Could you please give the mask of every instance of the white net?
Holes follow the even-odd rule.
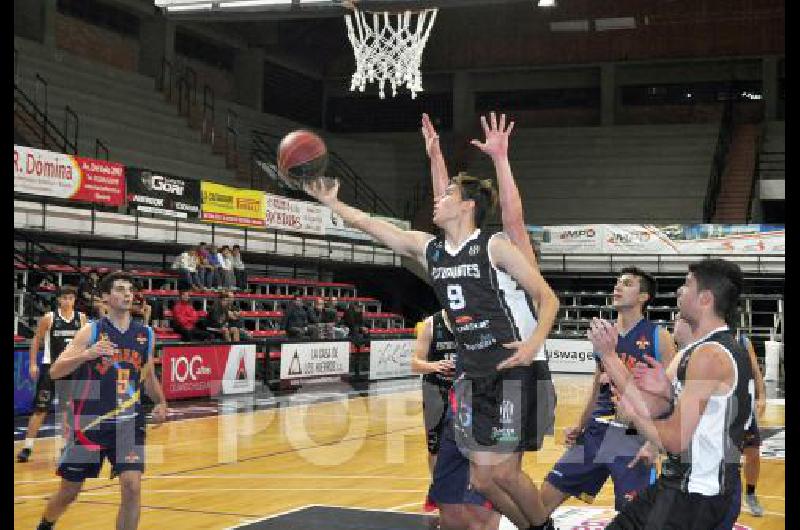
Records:
[[[420,67],[423,51],[436,17],[438,9],[429,9],[418,12],[406,11],[398,14],[382,13],[367,13],[354,9],[353,14],[344,15],[349,38],[354,50],[356,68],[351,80],[351,91],[364,91],[367,83],[378,83],[380,98],[385,98],[385,86],[388,81],[393,97],[397,96],[397,87],[405,85],[411,93],[412,100],[422,89]]]

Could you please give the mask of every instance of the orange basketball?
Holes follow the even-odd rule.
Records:
[[[281,141],[278,147],[277,164],[280,175],[300,180],[308,180],[323,176],[327,167],[328,153],[326,145],[320,136],[310,131],[304,130],[296,130],[286,135]]]

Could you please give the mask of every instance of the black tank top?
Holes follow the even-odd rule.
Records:
[[[739,470],[739,464],[746,431],[753,419],[755,388],[748,352],[727,328],[720,328],[689,347],[682,355],[673,384],[677,396],[685,385],[687,366],[694,351],[700,346],[707,343],[717,343],[729,352],[735,365],[735,385],[728,396],[712,396],[708,401],[702,417],[696,428],[687,451],[679,454],[668,453],[661,475],[688,493],[698,493],[709,496],[728,493]]]
[[[457,358],[457,346],[454,335],[448,328],[440,310],[431,316],[432,322],[432,339],[427,358],[428,362],[433,362],[443,360],[451,360],[456,362]],[[446,376],[436,373],[430,373],[423,376],[424,380],[429,383],[444,387],[450,387],[452,384],[452,376]]]
[[[60,312],[57,310],[53,312],[53,321],[45,341],[45,350],[43,363],[48,364],[54,363],[72,340],[81,326],[81,321],[80,312],[74,310],[72,320],[66,320],[61,316]]]
[[[478,229],[455,250],[446,248],[444,236],[432,239],[426,246],[425,256],[434,291],[440,303],[446,310],[459,346],[461,363],[467,376],[496,374],[496,364],[512,355],[513,351],[504,347],[503,344],[526,339],[533,333],[537,324],[532,307],[526,295],[509,274],[495,267],[489,256],[489,243],[492,237],[507,237],[501,233],[487,233]],[[544,346],[535,358],[545,361]]]

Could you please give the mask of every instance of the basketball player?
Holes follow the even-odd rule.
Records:
[[[411,372],[417,374],[423,374],[422,382],[423,396],[423,412],[427,442],[429,471],[433,474],[437,454],[439,450],[449,391],[452,385],[457,347],[450,323],[447,319],[445,310],[441,310],[426,318],[419,327],[411,362]]]
[[[745,334],[740,332],[738,336],[738,340],[748,353],[755,382],[755,414],[745,435],[744,452],[744,475],[746,483],[745,502],[750,513],[757,518],[763,516],[764,510],[755,493],[760,471],[760,452],[761,440],[757,420],[763,417],[766,405],[766,389],[764,379],[760,369],[752,342]]]
[[[598,359],[591,393],[577,426],[566,430],[566,442],[569,448],[550,471],[542,487],[542,501],[550,514],[571,495],[591,504],[610,475],[614,485],[615,507],[618,511],[640,491],[655,481],[656,472],[653,466],[658,454],[657,448],[618,417],[612,400],[611,389],[601,363]],[[644,318],[644,310],[656,295],[657,281],[649,274],[636,267],[629,267],[622,270],[614,288],[613,305],[617,312],[616,326],[619,336],[614,349],[630,370],[647,355],[668,364],[676,353],[672,338],[666,329]]]
[[[55,396],[56,386],[49,373],[51,364],[55,362],[82,326],[86,324],[86,315],[74,310],[78,292],[73,286],[65,285],[58,290],[57,297],[58,310],[45,314],[40,320],[30,346],[30,377],[36,384],[34,403],[34,411],[29,420],[23,448],[17,456],[17,462],[23,463],[28,461],[31,455],[35,439]],[[37,355],[42,341],[45,343],[41,371],[38,366]],[[59,407],[65,411],[67,396],[66,392],[59,392]]]
[[[108,309],[106,316],[81,328],[71,343],[51,368],[51,376],[56,379],[72,374],[74,386],[73,393],[71,439],[62,456],[57,472],[62,478],[59,489],[48,501],[38,530],[52,529],[57,520],[77,497],[86,478],[97,478],[104,458],[108,458],[114,475],[120,478],[121,502],[116,521],[116,529],[130,530],[137,528],[140,512],[140,493],[141,477],[144,467],[145,419],[138,392],[142,382],[155,403],[153,418],[156,423],[164,422],[167,406],[161,387],[153,371],[154,338],[152,328],[132,321],[130,312],[133,299],[132,278],[128,273],[119,271],[107,275],[100,281],[100,292]],[[93,431],[87,429],[89,422],[104,417]],[[145,369],[147,374],[143,382],[139,379]]]
[[[460,383],[459,404],[455,419],[461,445],[471,450],[470,482],[520,529],[545,523],[544,509],[535,486],[520,468],[523,451],[539,449],[542,440],[540,434],[552,427],[555,394],[546,363],[534,363],[534,359],[546,360],[543,346],[558,309],[558,299],[538,271],[503,234],[488,234],[480,229],[494,203],[495,194],[490,182],[459,174],[436,201],[433,222],[444,230],[444,236],[436,237],[423,232],[402,230],[338,201],[338,182],[321,179],[306,183],[305,190],[339,215],[349,224],[371,235],[401,255],[415,258],[428,268],[437,297],[446,308],[462,353],[464,376]],[[536,303],[540,320],[538,325],[526,300],[526,293]]]
[[[707,259],[691,265],[684,284],[678,291],[678,305],[681,317],[690,325],[693,341],[682,352],[673,366],[677,369],[671,382],[653,359],[645,360],[654,367],[636,370],[633,376],[613,350],[618,339],[614,325],[600,319],[593,319],[589,336],[614,386],[617,409],[630,419],[648,439],[664,448],[668,454],[657,482],[641,492],[618,513],[607,529],[661,528],[713,529],[722,523],[730,507],[746,430],[753,419],[754,382],[748,354],[730,331],[725,318],[737,305],[743,281],[741,271],[735,264],[719,259]]]
[[[506,529],[516,528],[511,521],[492,509],[491,502],[472,488],[469,481],[469,459],[457,447],[454,437],[452,411],[448,409],[445,415],[445,421],[441,437],[439,457],[433,472],[433,479],[425,506],[426,512],[439,507],[441,527],[445,528]],[[536,256],[524,224],[524,216],[520,196],[507,159],[508,139],[513,128],[513,122],[506,128],[506,117],[502,113],[499,125],[495,113],[491,113],[489,123],[482,115],[481,124],[485,134],[484,143],[474,139],[471,143],[493,159],[497,176],[503,229],[511,241],[525,256],[533,267],[538,267]],[[427,114],[422,114],[422,132],[431,165],[432,187],[435,199],[443,194],[449,183],[446,164],[441,151],[438,135]]]

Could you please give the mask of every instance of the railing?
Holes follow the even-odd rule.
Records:
[[[69,135],[70,123],[73,123],[73,140],[72,145],[74,146],[74,150],[73,154],[77,154],[78,150],[77,148],[78,144],[79,122],[79,117],[68,104],[65,107],[64,132],[65,137]]]
[[[34,97],[33,101],[40,109],[43,108],[43,115],[48,118],[48,84],[46,80],[37,72],[34,79]],[[45,104],[41,105],[39,99],[40,89],[43,94]]]
[[[25,116],[34,123],[25,123],[34,133],[40,136],[41,147],[45,148],[50,147],[51,143],[60,151],[75,154],[77,154],[77,124],[76,127],[76,141],[72,142],[66,136],[47,116],[24,91],[15,84],[15,96],[14,100],[15,108],[15,112]]]
[[[105,160],[108,161],[109,159],[109,151],[106,145],[97,137],[95,140],[95,158],[100,160],[100,153],[103,152]]]
[[[167,57],[162,57],[160,73],[157,79],[157,90],[165,93],[169,101],[172,97],[172,89],[174,73],[174,68],[171,61],[165,58]]]
[[[760,137],[756,135],[754,149],[755,153],[754,172],[749,192],[746,213],[746,223],[750,223],[752,220],[752,206],[757,184],[760,180]]]
[[[733,129],[733,116],[734,96],[730,92],[724,105],[715,151],[713,156],[708,186],[703,208],[704,223],[710,223],[715,213],[721,185],[721,180],[724,173],[731,141]]]
[[[239,136],[238,125],[238,115],[233,109],[228,108],[226,113],[225,148],[225,159],[226,167],[231,167],[237,163],[238,159],[238,140]]]
[[[204,84],[203,91],[203,105],[202,116],[201,137],[203,141],[206,141],[213,145],[215,137],[215,97],[213,89],[208,84]]]

